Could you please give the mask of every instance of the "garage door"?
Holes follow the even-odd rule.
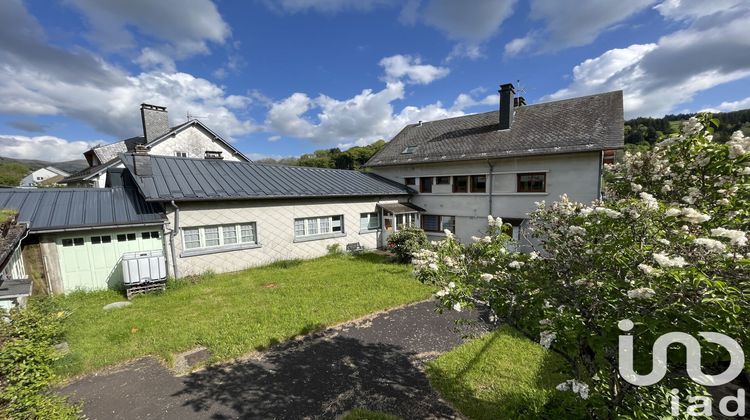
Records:
[[[141,251],[162,250],[162,232],[155,227],[150,229],[127,230],[91,231],[82,234],[61,236],[56,240],[64,289],[66,293],[77,289],[94,290],[112,288],[120,288],[122,284],[122,273],[120,260],[123,253]]]

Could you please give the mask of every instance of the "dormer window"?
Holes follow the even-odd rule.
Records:
[[[176,151],[175,154],[176,157],[180,157],[185,158],[187,157],[187,153],[186,152]]]
[[[205,154],[205,159],[223,159],[221,151],[206,151]]]
[[[402,154],[411,154],[415,152],[418,146],[407,146],[402,152]]]

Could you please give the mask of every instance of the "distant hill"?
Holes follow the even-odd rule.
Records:
[[[625,126],[624,139],[626,144],[652,144],[657,141],[661,135],[673,133],[678,131],[680,122],[685,121],[694,114],[673,114],[658,118],[651,118],[641,117],[625,121]],[[721,142],[727,142],[732,133],[738,130],[742,130],[746,134],[750,134],[750,109],[746,109],[730,112],[713,114],[714,117],[719,119],[719,126],[714,135],[714,141]]]
[[[48,166],[53,166],[69,173],[77,172],[88,167],[87,161],[83,159],[59,162],[51,162],[38,160],[24,159],[17,159],[0,156],[0,163],[8,163],[13,162],[25,165],[31,171]]]
[[[298,158],[294,157],[279,159],[268,158],[259,160],[256,162],[279,164],[290,166],[299,166],[357,170],[361,170],[363,165],[376,153],[386,145],[386,140],[379,140],[367,146],[356,146],[343,151],[338,148],[323,149],[317,150],[312,153],[304,154]]]

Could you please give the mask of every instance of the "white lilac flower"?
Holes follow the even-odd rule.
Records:
[[[449,294],[450,294],[450,290],[447,287],[436,292],[435,295],[438,297],[443,297]]]
[[[704,214],[692,208],[684,208],[681,212],[684,219],[693,224],[698,224],[702,223],[711,219],[711,215]]]
[[[715,228],[711,230],[711,235],[717,237],[722,237],[730,239],[730,244],[737,246],[743,246],[747,245],[748,240],[745,232],[739,230],[735,230],[722,228]]]
[[[634,192],[638,192],[642,191],[643,187],[639,184],[635,183],[631,183],[631,188]]]
[[[628,298],[638,300],[649,299],[656,294],[654,290],[650,288],[644,287],[640,287],[642,288],[638,288],[630,290],[627,293]]]
[[[716,204],[721,206],[725,206],[730,204],[730,202],[728,199],[724,198],[717,200]]]
[[[454,282],[449,282],[448,284],[448,288],[451,289],[455,288],[456,286]]]
[[[726,245],[720,241],[712,239],[706,238],[696,238],[693,242],[697,245],[704,247],[711,252],[718,252],[720,253],[726,250]]]
[[[660,238],[656,241],[662,244],[667,246],[671,245],[670,241],[664,238]]]
[[[667,193],[673,190],[670,184],[664,184],[661,189],[662,194],[663,193]]]
[[[471,238],[473,242],[479,242],[482,238],[476,236],[472,236]]]
[[[568,227],[568,232],[571,234],[579,236],[584,235],[586,234],[586,230],[584,228],[577,226],[572,225]]]
[[[640,270],[647,275],[652,276],[660,275],[661,271],[657,269],[656,268],[644,263],[642,263],[637,266],[639,270]]]
[[[481,241],[485,243],[490,243],[492,242],[492,238],[490,236],[486,236],[482,238],[481,237]]]
[[[682,212],[680,209],[672,207],[670,207],[665,211],[665,215],[668,217],[672,217],[677,216],[682,214]]]
[[[609,217],[614,218],[618,218],[622,216],[623,215],[619,212],[605,207],[596,207],[593,209],[593,213],[596,213],[603,214]]]
[[[428,266],[429,269],[433,271],[438,271],[439,269],[438,265],[435,263],[429,263]]]
[[[452,238],[453,236],[453,231],[452,233],[449,229],[445,229],[444,232],[447,238]]]
[[[571,379],[557,385],[556,388],[559,391],[571,391],[580,396],[583,400],[588,399],[589,395],[589,387],[587,384]]]
[[[730,138],[730,140],[726,143],[729,148],[729,157],[732,159],[742,156],[750,151],[750,138],[744,136],[744,135],[740,130],[734,132]]]
[[[579,212],[581,215],[585,217],[589,215],[593,212],[593,208],[589,207],[583,207],[585,208],[581,208]]]
[[[658,208],[658,202],[653,195],[650,194],[646,192],[641,192],[639,195],[641,198],[645,203],[647,208],[652,210]]]
[[[480,276],[481,279],[485,281],[491,281],[494,277],[494,275],[489,273],[482,273]]]
[[[521,268],[522,265],[524,265],[524,263],[519,261],[513,261],[508,264],[508,265],[510,268],[517,269]]]
[[[487,217],[488,225],[491,227],[493,227],[495,222],[493,217],[492,215],[488,215]]]
[[[741,175],[750,175],[750,166],[745,166],[740,172]]]
[[[452,306],[452,309],[456,311],[457,312],[461,312],[462,308],[461,309],[461,304],[458,302]]]
[[[549,349],[556,338],[556,333],[552,331],[542,331],[540,334],[540,345],[541,345],[546,348]]]
[[[549,319],[546,318],[539,321],[537,322],[541,325],[551,325],[552,323],[553,322]]]
[[[531,260],[535,260],[539,258],[539,254],[535,251],[533,251],[529,253],[529,259]]]
[[[594,283],[587,279],[583,278],[584,279],[579,279],[574,282],[574,284],[578,286],[582,286],[593,287],[594,285]]]
[[[681,200],[688,204],[694,204],[695,200],[695,197],[689,196],[685,196],[681,198]]]
[[[679,256],[673,258],[664,253],[655,253],[653,256],[654,260],[662,267],[683,267],[687,265],[687,263],[683,257]]]

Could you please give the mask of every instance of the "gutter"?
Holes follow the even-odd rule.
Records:
[[[39,233],[39,234],[67,232],[83,231],[88,230],[111,229],[115,229],[135,227],[153,226],[157,226],[163,224],[162,220],[158,221],[143,223],[131,224],[109,225],[98,226],[96,225],[84,226],[71,228],[47,229],[30,229],[30,233],[35,234]]]
[[[493,178],[494,166],[488,158],[487,162],[489,169],[489,173],[487,185],[488,191],[488,215],[493,215],[492,195],[493,187]]]
[[[175,242],[174,243],[175,239],[179,232],[179,208],[173,199],[171,203],[175,210],[175,222],[173,227],[170,233],[170,248],[172,263],[172,269],[175,280],[179,278],[178,274],[177,261]]]

